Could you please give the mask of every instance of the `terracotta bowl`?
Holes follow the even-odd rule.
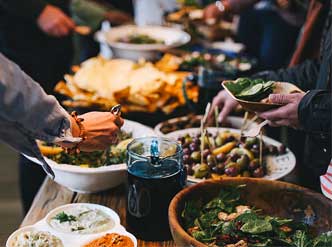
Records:
[[[178,193],[173,199],[169,207],[169,220],[171,232],[174,240],[177,246],[186,247],[202,247],[206,246],[189,235],[182,226],[181,215],[186,201],[201,198],[207,202],[218,194],[221,188],[225,186],[245,184],[247,185],[243,190],[242,196],[244,201],[249,205],[263,209],[265,214],[282,217],[290,218],[298,220],[307,220],[304,222],[310,222],[313,232],[318,234],[332,230],[332,202],[320,194],[299,186],[284,182],[250,178],[226,178],[219,181],[208,180],[187,188]],[[312,207],[314,214],[310,217],[306,217],[304,212],[308,207]]]

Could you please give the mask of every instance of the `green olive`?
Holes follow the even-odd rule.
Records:
[[[246,169],[248,166],[250,161],[248,156],[245,154],[243,155],[241,155],[240,158],[237,159],[236,162],[239,166],[239,169],[240,171]]]
[[[251,146],[258,143],[259,141],[257,137],[253,137],[253,138],[248,137],[245,142],[246,145]]]
[[[191,143],[192,141],[192,137],[188,136],[186,137],[185,138],[185,143]]]
[[[207,161],[208,163],[212,163],[212,164],[216,163],[216,159],[214,155],[211,154],[207,156]]]
[[[217,147],[219,147],[223,145],[224,143],[224,141],[222,137],[218,136],[215,138],[215,143]]]
[[[207,164],[204,163],[200,165],[194,167],[194,175],[192,175],[196,178],[203,178],[207,176],[209,172],[209,168]]]
[[[191,157],[194,162],[200,162],[201,157],[201,153],[199,151],[195,151],[191,154],[190,158]]]

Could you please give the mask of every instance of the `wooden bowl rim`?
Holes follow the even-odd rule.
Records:
[[[209,179],[188,187],[180,191],[172,200],[169,206],[169,224],[176,232],[182,236],[186,242],[193,244],[197,247],[206,247],[206,245],[202,243],[195,239],[187,233],[181,225],[178,219],[177,206],[178,208],[179,203],[185,195],[189,194],[199,188],[203,188],[209,185],[217,184],[222,185],[226,181],[238,183],[253,183],[258,182],[262,187],[266,184],[277,184],[281,187],[286,187],[303,192],[305,192],[310,195],[311,194],[323,200],[329,200],[319,193],[304,187],[294,184],[286,182],[281,181],[277,181],[255,178],[231,178],[233,177],[225,178],[218,180]],[[328,202],[330,203],[332,208],[332,202]]]

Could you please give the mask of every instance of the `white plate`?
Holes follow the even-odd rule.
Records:
[[[155,126],[154,130],[157,135],[162,136],[166,135],[168,134],[163,134],[161,130],[162,126],[166,123],[170,123],[173,124],[179,122],[188,120],[188,116],[182,116],[184,117],[179,117],[170,119],[166,121],[160,123]],[[226,121],[230,126],[232,128],[237,129],[241,129],[241,128],[243,124],[244,118],[240,117],[232,116],[228,116]],[[251,122],[249,126],[254,127],[256,127],[258,124],[255,122]],[[197,115],[194,117],[198,118],[202,118],[202,115]]]
[[[294,169],[296,164],[296,160],[295,156],[293,152],[287,148],[287,152],[282,155],[274,156],[270,155],[266,157],[267,159],[267,174],[262,178],[270,180],[277,180],[282,178],[289,174]],[[172,132],[164,136],[166,137],[177,140],[178,138],[183,136],[187,134],[194,136],[200,133],[200,128],[193,128],[189,129],[181,130]],[[208,128],[209,133],[216,134],[217,132],[228,131],[240,134],[240,130],[236,129],[226,128]],[[263,136],[263,140],[266,144],[273,145],[277,147],[283,144],[275,140],[265,136]],[[195,182],[199,182],[203,179],[198,179],[188,175],[188,181]]]
[[[101,31],[97,32],[95,36],[96,40],[102,43],[107,44],[111,48],[113,52],[115,57],[136,60],[143,58],[148,60],[156,58],[159,54],[155,51],[161,51],[183,45],[190,41],[190,35],[187,33],[179,29],[159,26],[144,26],[140,27],[131,25],[123,26],[112,28],[108,31]],[[165,44],[132,44],[120,42],[117,40],[132,34],[145,34],[153,38],[158,40],[162,40]]]
[[[137,240],[134,235],[126,231],[126,230],[120,223],[120,219],[117,213],[111,209],[107,207],[96,204],[84,203],[77,203],[75,204],[67,204],[60,207],[54,209],[46,215],[47,216],[35,224],[33,225],[24,227],[17,230],[9,236],[6,243],[6,247],[14,247],[13,242],[16,236],[21,233],[27,231],[32,230],[43,231],[48,232],[62,240],[64,247],[76,247],[83,246],[88,243],[109,233],[117,233],[121,235],[128,236],[133,242],[135,247],[137,247]],[[52,227],[47,223],[47,219],[53,216],[57,213],[71,207],[76,207],[79,206],[86,206],[90,208],[98,209],[102,211],[107,214],[111,218],[115,225],[109,229],[99,233],[88,234],[68,233],[61,232],[57,230]]]
[[[126,165],[125,163],[106,166],[95,168],[86,168],[78,166],[67,164],[59,164],[52,160],[44,157],[46,161],[52,169],[55,175],[55,181],[60,184],[68,188],[73,191],[83,193],[89,193],[101,191],[114,187],[126,181]],[[153,129],[139,123],[132,121],[126,119],[124,125],[121,130],[132,133],[133,137],[134,138],[152,136],[156,135]],[[27,158],[40,165],[40,162],[36,159],[30,156],[26,156]]]

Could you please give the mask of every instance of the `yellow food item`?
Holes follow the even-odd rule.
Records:
[[[104,236],[93,241],[88,244],[84,245],[84,247],[134,247],[134,243],[133,242],[128,236],[121,235],[114,233],[110,233],[112,234],[107,234]]]
[[[213,155],[217,155],[223,153],[225,154],[229,152],[236,146],[236,142],[231,142],[227,143],[220,147],[215,149],[212,151]]]
[[[38,144],[39,148],[41,153],[46,156],[50,156],[58,154],[64,151],[63,148],[59,147],[55,147],[47,146],[40,144]]]
[[[89,168],[90,167],[89,164],[80,164],[79,166],[83,168]]]

